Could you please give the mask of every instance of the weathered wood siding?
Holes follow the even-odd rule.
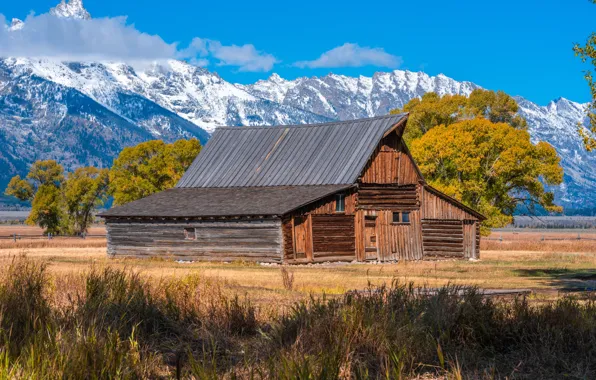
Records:
[[[478,221],[477,220],[475,224],[476,232],[476,239],[475,254],[475,258],[480,258],[480,244],[481,240],[480,227],[480,222]]]
[[[148,256],[164,255],[192,260],[215,260],[219,261],[244,260],[267,262],[280,262],[282,257],[282,234],[281,221],[277,219],[249,219],[245,220],[216,220],[212,221],[200,220],[190,222],[184,221],[148,221],[126,220],[120,221],[108,220],[106,224],[108,236],[108,253],[117,256]],[[185,228],[194,229],[196,239],[185,239]]]
[[[464,228],[462,220],[422,219],[422,236],[424,257],[464,257]]]
[[[407,211],[417,210],[420,206],[418,186],[414,184],[398,186],[365,185],[363,184],[359,190],[358,195],[358,207],[362,209],[376,210],[380,210],[384,209],[388,210]]]
[[[421,189],[422,207],[422,219],[443,219],[447,220],[452,219],[462,220],[466,219],[477,220],[477,217],[469,213],[463,209],[448,201],[439,197],[423,188]]]
[[[464,257],[467,258],[477,258],[477,245],[478,243],[477,238],[476,229],[477,222],[473,220],[464,220],[463,225],[463,231]]]
[[[291,217],[284,217],[282,221],[282,248],[284,261],[292,260],[295,258],[294,251],[293,225],[293,221]]]
[[[410,211],[410,223],[393,223],[393,211],[389,210],[360,210],[356,215],[355,223],[356,229],[356,246],[357,256],[360,261],[369,260],[380,260],[384,261],[401,260],[417,260],[422,259],[423,254],[422,249],[422,241],[420,217],[420,210]],[[370,234],[366,233],[367,216],[376,216],[375,236],[376,240],[377,253],[375,254],[365,247],[373,245],[366,240],[370,239]]]
[[[334,194],[304,207],[292,213],[293,215],[306,214],[321,214],[325,215],[336,214],[336,198],[335,194]],[[357,196],[355,190],[351,189],[344,192],[343,193],[345,197],[345,211],[340,214],[345,214],[349,215],[354,214],[356,208]]]
[[[338,215],[312,215],[312,231],[313,253],[313,261],[317,262],[326,261],[350,261],[356,259],[354,216],[337,214]]]
[[[415,184],[421,179],[415,165],[404,144],[399,138],[396,132],[392,132],[389,136],[385,137],[375,151],[372,158],[367,165],[360,180],[361,183],[384,184],[394,184],[398,185]]]

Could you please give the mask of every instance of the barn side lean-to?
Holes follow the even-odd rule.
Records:
[[[407,113],[374,118],[313,125],[262,127],[224,127],[217,130],[175,188],[112,209],[104,213],[108,234],[108,254],[119,256],[164,256],[194,260],[251,260],[265,262],[301,263],[336,261],[369,261],[419,260],[429,258],[479,258],[479,224],[485,217],[427,184],[402,139],[407,122]]]

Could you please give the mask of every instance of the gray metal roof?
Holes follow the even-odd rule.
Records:
[[[103,217],[204,217],[235,216],[283,215],[300,207],[349,188],[354,185],[326,185],[322,186],[295,186],[227,188],[176,188],[163,191],[124,205],[113,208],[99,215]]]
[[[359,120],[310,125],[264,127],[225,127],[217,129],[205,147],[178,183],[176,188],[205,188],[286,186],[354,184],[359,176],[384,134],[405,118],[408,114],[399,114]]]

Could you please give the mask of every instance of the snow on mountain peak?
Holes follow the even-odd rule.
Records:
[[[274,82],[285,82],[286,80],[280,77],[277,73],[272,73],[268,79],[268,80]]]
[[[65,0],[61,0],[61,2],[55,7],[50,10],[50,14],[51,14],[57,17],[66,18],[80,19],[87,20],[91,18],[90,13],[84,8],[82,0]]]
[[[375,73],[372,77],[330,74],[322,77],[303,77],[289,81],[276,74],[250,85],[232,84],[214,73],[183,61],[172,60],[152,63],[141,66],[115,62],[59,62],[51,60],[23,58],[0,59],[0,75],[10,84],[0,88],[0,120],[0,132],[12,137],[7,146],[19,146],[20,152],[29,152],[29,137],[59,133],[62,119],[70,112],[83,110],[89,119],[84,128],[94,127],[96,120],[103,120],[105,127],[96,145],[103,146],[102,139],[123,138],[129,135],[118,136],[114,125],[132,129],[136,125],[143,138],[178,138],[196,135],[199,127],[211,132],[220,125],[264,125],[312,123],[333,120],[344,120],[383,115],[430,91],[440,94],[468,94],[480,87],[470,82],[460,82],[443,75],[431,76],[425,73],[399,70]],[[565,184],[554,189],[557,200],[570,207],[596,207],[596,201],[590,194],[596,193],[596,158],[586,153],[577,132],[577,124],[585,118],[585,105],[560,98],[543,107],[520,97],[515,97],[520,107],[519,113],[528,120],[530,134],[533,142],[546,141],[552,144],[560,155],[565,172]],[[68,156],[74,166],[89,158],[72,157],[73,152],[56,144],[45,151]],[[108,154],[116,154],[124,143],[119,141]],[[11,151],[0,142],[0,161],[2,150]],[[139,134],[134,141],[126,141],[129,145],[140,141]],[[72,140],[72,147],[84,142]],[[105,163],[114,157],[105,155]],[[97,111],[87,111],[92,105]],[[12,168],[12,175],[20,173]],[[54,118],[45,116],[49,111]],[[27,163],[37,157],[32,155]]]
[[[22,29],[24,26],[24,22],[21,20],[17,18],[13,18],[11,22],[11,24],[9,28],[8,27],[9,31],[13,31]]]

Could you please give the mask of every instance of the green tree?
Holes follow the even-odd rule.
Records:
[[[60,188],[64,180],[63,167],[54,160],[36,161],[31,167],[25,180],[18,176],[13,177],[9,183],[5,192],[6,195],[14,196],[20,200],[32,202],[32,209],[30,214],[25,223],[31,225],[38,225],[46,230],[47,233],[55,234],[60,232],[64,214],[62,198],[60,195]]]
[[[125,148],[114,162],[109,174],[110,191],[114,198],[114,204],[119,205],[133,201],[163,190],[174,187],[200,151],[202,147],[196,138],[188,140],[179,140],[171,144],[166,144],[160,140],[154,140],[142,143],[133,147]]]
[[[54,235],[62,233],[65,220],[64,204],[62,195],[60,189],[55,186],[45,184],[38,187],[32,202],[31,212],[25,222],[30,225],[37,225],[43,228],[45,232]]]
[[[594,80],[593,73],[596,73],[596,33],[592,33],[586,41],[585,45],[575,44],[573,50],[578,57],[584,62],[588,62],[591,64],[592,68],[585,71],[585,75],[584,76],[590,88],[592,101],[587,108],[587,113],[589,124],[589,130],[585,130],[581,123],[578,126],[578,130],[583,139],[585,147],[589,151],[596,149],[596,81]],[[596,4],[596,0],[590,0],[595,4]]]
[[[93,210],[105,202],[107,198],[108,180],[108,169],[102,170],[90,167],[77,169],[65,179],[63,167],[53,160],[35,162],[31,167],[26,179],[16,176],[11,179],[5,192],[6,195],[13,196],[23,201],[31,201],[31,212],[25,223],[32,225],[38,225],[44,229],[46,233],[56,234],[65,233],[81,233],[86,232],[92,220]]]
[[[12,196],[22,201],[31,201],[35,194],[35,190],[29,181],[23,179],[18,175],[11,179],[5,191],[5,195]]]
[[[474,119],[464,120],[447,126],[441,125],[433,128],[419,139],[412,142],[411,151],[427,181],[433,186],[484,214],[488,219],[483,225],[483,233],[489,228],[501,227],[511,222],[514,210],[520,205],[526,205],[531,211],[537,206],[541,206],[550,211],[561,211],[561,207],[555,206],[553,193],[545,191],[542,181],[551,185],[561,184],[563,176],[563,171],[559,164],[560,159],[553,147],[543,141],[535,145],[530,142],[530,136],[527,131],[518,129],[506,123],[494,123],[487,119],[478,117]]]
[[[93,211],[104,204],[108,198],[109,173],[108,169],[99,169],[92,167],[77,168],[74,172],[69,173],[63,187],[63,194],[68,218],[63,228],[70,233],[86,233],[93,220]]]

